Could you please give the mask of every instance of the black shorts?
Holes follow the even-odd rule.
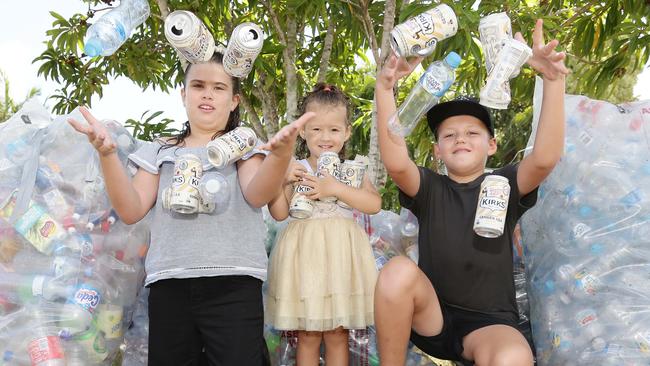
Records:
[[[424,352],[434,357],[446,360],[461,361],[467,361],[462,357],[463,349],[463,338],[473,331],[487,326],[501,324],[510,326],[518,330],[517,323],[513,314],[506,313],[492,314],[481,313],[462,309],[441,303],[441,307],[443,318],[443,327],[440,334],[428,337],[419,335],[415,331],[411,330],[410,340],[420,349]]]
[[[268,354],[263,335],[263,320],[262,281],[249,276],[217,276],[182,279],[172,279],[157,281],[150,285],[149,302],[149,342],[148,365],[153,366],[196,366],[206,364],[211,366],[232,365],[259,366],[268,364]]]

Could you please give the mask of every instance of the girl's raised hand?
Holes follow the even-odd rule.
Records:
[[[398,57],[393,51],[389,57],[388,57],[377,78],[377,85],[386,89],[392,89],[398,80],[406,76],[411,74],[414,69],[420,64],[423,59],[424,58],[419,56],[411,58],[410,60],[402,57]]]
[[[80,107],[79,109],[84,118],[89,123],[86,125],[69,117],[68,121],[75,130],[86,135],[91,143],[101,156],[107,156],[116,152],[116,145],[112,140],[110,135],[102,123],[97,120],[88,110],[86,107]]]
[[[544,43],[543,26],[543,21],[538,18],[533,33],[533,47],[532,45],[533,54],[528,61],[529,65],[538,72],[542,74],[547,80],[555,80],[564,75],[568,75],[569,71],[563,62],[566,56],[565,52],[558,52],[554,49],[559,45],[559,41],[553,40],[546,44]],[[515,37],[519,42],[527,43],[521,33],[517,32]]]
[[[291,154],[298,133],[303,127],[315,114],[314,112],[307,112],[301,116],[301,117],[290,124],[284,127],[279,131],[265,144],[259,147],[260,149],[282,153],[287,153]]]
[[[302,180],[303,175],[307,173],[306,168],[300,163],[296,161],[292,161],[289,166],[289,168],[285,180],[284,185],[293,184],[298,182]]]
[[[337,186],[342,183],[338,182],[335,178],[326,171],[321,171],[321,177],[305,174],[301,177],[303,177],[301,184],[313,188],[303,194],[308,198],[314,200],[325,197],[337,196]]]

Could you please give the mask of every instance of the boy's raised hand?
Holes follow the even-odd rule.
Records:
[[[568,75],[569,71],[563,62],[566,56],[565,52],[558,52],[554,49],[559,45],[559,41],[553,40],[546,44],[544,43],[543,26],[543,21],[538,18],[533,33],[533,55],[529,58],[528,63],[531,67],[544,76],[547,80],[555,80],[564,75]],[[521,33],[517,31],[515,38],[521,42],[526,43]]]
[[[402,57],[398,57],[393,51],[391,54],[386,61],[377,78],[377,86],[387,89],[392,89],[398,80],[412,73],[413,70],[420,64],[424,57],[414,57],[409,60]]]
[[[301,116],[301,117],[290,124],[284,127],[279,131],[265,144],[259,147],[261,149],[278,153],[287,153],[290,155],[294,145],[298,133],[309,120],[315,116],[315,112],[307,112]]]
[[[91,143],[101,156],[105,157],[116,152],[116,145],[112,140],[110,135],[102,123],[100,122],[90,113],[86,107],[80,107],[79,109],[85,120],[87,121],[88,125],[85,125],[71,118],[67,119],[71,126],[77,131],[86,135]]]

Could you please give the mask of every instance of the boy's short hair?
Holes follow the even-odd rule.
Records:
[[[492,120],[489,111],[483,106],[479,104],[475,98],[464,96],[462,96],[450,101],[442,103],[436,105],[427,112],[427,120],[430,128],[436,138],[438,134],[438,129],[441,123],[447,118],[459,115],[467,115],[475,117],[483,122],[489,132],[491,137],[494,137],[494,130]]]

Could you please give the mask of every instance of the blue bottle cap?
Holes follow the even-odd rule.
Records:
[[[89,38],[86,42],[84,46],[84,53],[90,57],[94,57],[100,55],[103,49],[98,38]]]
[[[457,53],[452,51],[445,58],[446,63],[450,65],[453,68],[457,68],[459,65],[462,59],[461,58]]]

